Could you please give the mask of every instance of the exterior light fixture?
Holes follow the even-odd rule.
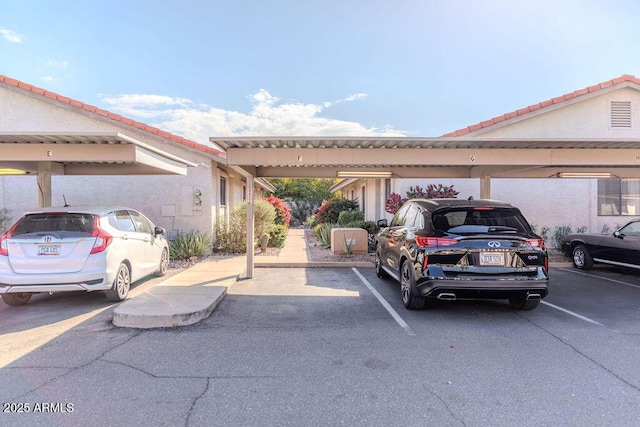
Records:
[[[392,178],[392,172],[388,171],[338,171],[336,175],[340,178]]]
[[[608,172],[563,172],[558,174],[558,177],[563,178],[596,178],[603,179],[610,178],[614,175]]]
[[[0,175],[22,175],[26,173],[24,170],[15,169],[5,168],[0,168]]]

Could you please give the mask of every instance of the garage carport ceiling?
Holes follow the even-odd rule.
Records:
[[[417,138],[281,137],[261,138],[257,137],[213,138],[209,141],[227,150],[227,164],[241,167],[255,177],[337,177],[339,172],[387,172],[394,178],[434,177],[465,178],[493,177],[498,178],[554,178],[566,173],[577,173],[625,178],[640,178],[640,139],[611,139],[503,138],[459,137]]]
[[[193,163],[153,147],[124,134],[123,133],[0,133],[0,172],[21,171],[28,174],[45,173],[56,175],[143,175],[172,174],[187,175],[187,167],[196,167]]]

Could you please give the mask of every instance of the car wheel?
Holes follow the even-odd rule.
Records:
[[[579,245],[574,248],[573,253],[573,262],[575,267],[579,269],[590,270],[593,266],[593,259],[589,253],[584,245]]]
[[[155,276],[160,277],[164,276],[167,274],[169,262],[169,255],[167,250],[163,249],[161,256],[159,267],[159,269],[155,272]]]
[[[509,301],[512,308],[523,310],[532,310],[539,306],[540,300],[540,299],[511,299]]]
[[[123,263],[119,266],[117,274],[111,289],[106,292],[107,300],[114,302],[118,302],[123,301],[127,297],[130,287],[130,272],[128,266]]]
[[[381,278],[385,278],[389,277],[389,275],[382,267],[381,263],[382,263],[380,254],[381,250],[379,247],[376,249],[375,256],[375,269],[377,277]]]
[[[417,291],[415,283],[415,277],[410,261],[406,260],[401,267],[401,293],[403,304],[407,309],[416,310],[420,310],[424,308],[426,304],[426,298],[417,294]]]
[[[2,294],[2,300],[8,305],[15,306],[19,306],[24,305],[28,303],[32,295],[31,293],[12,293],[8,294]]]

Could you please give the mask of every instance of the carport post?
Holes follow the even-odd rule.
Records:
[[[45,207],[52,207],[51,184],[51,172],[38,172],[37,176],[38,194],[38,203],[40,208]]]
[[[247,236],[246,249],[247,253],[246,258],[247,259],[246,274],[247,278],[252,278],[254,273],[254,200],[254,178],[251,174],[246,176],[247,200]]]
[[[491,196],[491,177],[489,176],[481,176],[480,179],[480,198],[483,199],[489,199]]]

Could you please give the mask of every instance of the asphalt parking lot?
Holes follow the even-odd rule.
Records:
[[[535,311],[512,310],[506,302],[443,301],[424,311],[407,311],[401,304],[398,284],[377,278],[372,268],[261,268],[251,280],[239,281],[208,320],[189,327],[148,331],[115,328],[106,321],[109,309],[87,319],[12,361],[7,357],[34,333],[27,327],[10,330],[11,344],[0,338],[0,351],[5,362],[0,372],[0,396],[3,403],[54,401],[73,404],[73,413],[0,414],[0,424],[25,425],[46,421],[47,425],[78,425],[101,419],[99,424],[182,425],[456,425],[465,426],[508,425],[639,425],[640,417],[640,369],[636,355],[640,344],[640,273],[604,268],[583,272],[566,267],[551,270],[551,293]],[[28,321],[29,313],[47,303],[48,295],[19,310],[2,305],[0,315],[4,319]],[[86,313],[96,310],[92,299]],[[87,303],[80,295],[75,305]]]

